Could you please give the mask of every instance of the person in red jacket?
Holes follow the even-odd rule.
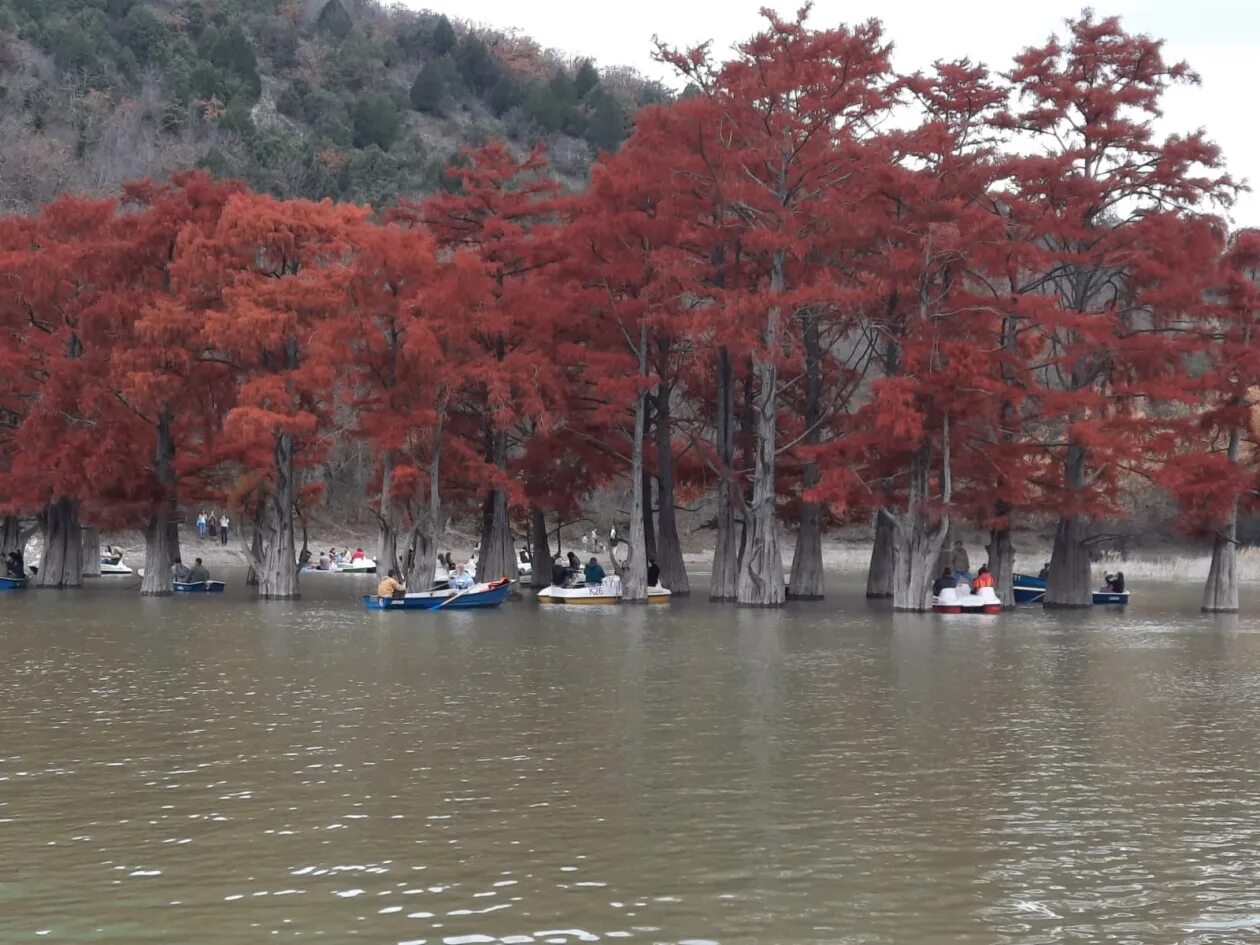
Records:
[[[973,591],[978,590],[984,587],[995,587],[995,582],[991,573],[986,565],[982,565],[972,585]]]

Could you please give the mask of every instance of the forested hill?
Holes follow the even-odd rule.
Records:
[[[373,0],[0,0],[0,211],[31,209],[65,192],[110,193],[123,182],[197,165],[283,197],[330,197],[380,206],[401,194],[431,191],[443,181],[443,169],[462,148],[502,136],[524,148],[545,140],[558,174],[579,181],[600,149],[615,149],[628,132],[634,109],[664,96],[663,89],[628,70],[598,71],[587,61],[567,62],[523,36],[475,30],[435,14],[383,7]]]

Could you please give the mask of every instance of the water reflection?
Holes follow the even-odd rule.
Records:
[[[141,601],[117,591],[6,596],[0,614],[0,829],[9,868],[0,889],[0,941],[239,943],[268,937],[425,943],[627,941],[652,942],[1246,942],[1260,932],[1256,722],[1260,707],[1260,624],[1248,617],[1201,618],[1194,589],[1143,599],[1129,614],[1029,614],[989,619],[896,616],[853,595],[772,613],[713,607],[703,593],[665,608],[540,608],[526,600],[496,613],[366,614],[357,608],[358,584],[326,581],[297,604],[257,604],[233,593],[220,600]]]

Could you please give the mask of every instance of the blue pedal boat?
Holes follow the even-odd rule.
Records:
[[[15,590],[26,589],[28,585],[28,578],[15,578],[14,577],[0,577],[0,591],[5,590]]]
[[[1036,604],[1043,603],[1047,588],[1047,579],[1018,573],[1012,575],[1015,604]],[[1101,590],[1092,592],[1092,604],[1099,605],[1124,606],[1129,602],[1130,592],[1126,591],[1119,593]]]
[[[205,582],[173,582],[173,588],[175,593],[221,593],[225,591],[226,586],[224,582],[218,581],[207,581]]]
[[[431,611],[439,609],[449,610],[460,609],[482,609],[499,607],[507,600],[511,591],[511,580],[504,579],[494,583],[477,585],[463,593],[449,589],[412,593],[400,598],[384,598],[374,595],[364,596],[363,601],[368,610],[418,610]]]

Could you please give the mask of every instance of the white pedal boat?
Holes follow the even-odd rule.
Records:
[[[116,562],[111,558],[101,557],[99,569],[101,576],[116,575],[131,575],[136,573],[133,569],[122,563],[121,559]]]
[[[550,586],[539,592],[537,600],[545,604],[585,605],[597,605],[618,604],[622,602],[623,584],[618,576],[606,576],[600,585],[581,584],[571,587]],[[648,587],[648,604],[667,604],[672,596],[671,591],[662,587]]]
[[[984,587],[973,593],[968,585],[962,584],[955,588],[942,588],[940,595],[933,598],[933,611],[937,613],[952,614],[966,613],[975,614],[1001,614],[1003,609],[1001,601],[993,587]]]

